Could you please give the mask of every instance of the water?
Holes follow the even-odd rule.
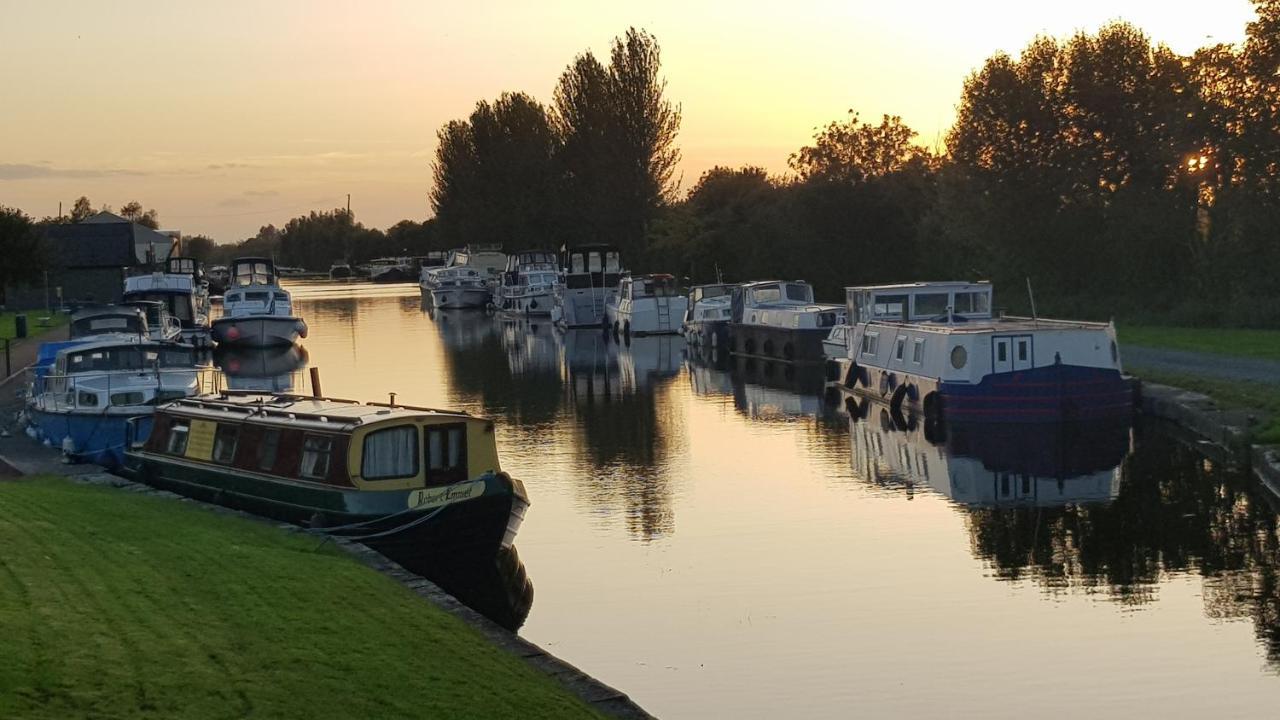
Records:
[[[507,323],[469,312],[428,313],[413,286],[294,285],[292,289],[311,330],[303,355],[274,367],[319,366],[326,395],[454,407],[495,418],[505,469],[526,482],[533,504],[516,544],[537,592],[521,634],[621,690],[661,717],[991,717],[1270,716],[1280,695],[1280,538],[1273,500],[1244,476],[1158,428],[1092,428],[1045,433],[898,425],[876,406],[859,419],[821,397],[821,379],[768,366],[714,367],[688,360],[676,338],[645,338],[621,349],[593,331],[558,334],[546,323]]]

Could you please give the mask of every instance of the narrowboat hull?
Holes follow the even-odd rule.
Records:
[[[731,340],[731,352],[735,355],[761,358],[799,364],[821,363],[826,360],[823,343],[831,328],[787,328],[738,323],[732,323],[729,328]]]
[[[239,347],[267,347],[292,345],[301,337],[305,337],[307,332],[306,323],[300,318],[289,316],[265,316],[222,317],[212,322],[211,334],[216,343]]]
[[[839,374],[841,386],[855,394],[889,402],[896,408],[939,416],[949,421],[972,422],[1054,423],[1080,421],[1118,420],[1132,417],[1134,392],[1133,383],[1117,370],[1060,364],[988,375],[976,384],[949,382],[909,373],[853,364],[844,361]]]
[[[440,286],[430,290],[429,294],[435,307],[439,309],[482,309],[488,305],[490,297],[489,289],[483,287],[471,288]]]
[[[33,406],[27,406],[26,415],[29,423],[28,432],[33,438],[61,449],[69,438],[72,444],[67,454],[76,461],[98,464],[108,468],[118,468],[123,462],[129,424],[133,423],[133,437],[143,441],[149,436],[153,423],[154,409],[150,407],[131,412],[46,411]]]
[[[529,504],[522,483],[504,474],[491,474],[452,485],[412,490],[367,491],[278,478],[132,449],[125,456],[125,470],[138,481],[172,492],[358,540],[416,572],[432,565],[493,557],[501,548],[511,547]]]

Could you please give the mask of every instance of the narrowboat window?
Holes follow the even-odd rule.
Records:
[[[913,354],[912,360],[914,364],[922,364],[924,353],[925,341],[923,338],[919,338],[914,341]]]
[[[216,428],[212,455],[213,462],[228,464],[233,462],[238,442],[239,426],[230,424],[219,423]]]
[[[267,429],[262,434],[259,440],[257,451],[257,467],[262,470],[270,470],[274,468],[278,450],[280,435],[280,430],[276,429]]]
[[[901,336],[896,339],[895,346],[894,359],[900,362],[903,360],[905,347],[906,338],[905,336]]]
[[[373,431],[364,438],[361,475],[367,480],[373,480],[412,477],[418,474],[418,430],[412,424]]]
[[[309,435],[305,437],[301,462],[300,474],[304,477],[323,479],[328,473],[332,444],[332,440],[327,437]]]
[[[946,313],[949,296],[947,293],[923,293],[914,296],[914,317],[936,317]]]
[[[990,313],[989,296],[986,292],[957,292],[954,296],[954,310],[957,313],[968,314],[986,314]]]
[[[904,295],[878,295],[873,297],[872,312],[875,318],[905,319],[908,296]]]
[[[427,428],[428,444],[428,467],[432,475],[438,478],[444,478],[455,474],[460,475],[459,480],[465,479],[467,467],[465,425],[436,426]]]
[[[1018,361],[1027,361],[1028,342],[1024,340],[1020,340],[1018,343]]]
[[[166,447],[166,453],[174,455],[183,455],[186,451],[189,435],[189,421],[176,421],[170,427]]]

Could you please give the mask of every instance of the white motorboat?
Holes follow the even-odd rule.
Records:
[[[249,347],[263,347],[293,344],[300,337],[306,337],[307,331],[306,322],[293,314],[290,294],[279,285],[272,261],[265,258],[241,258],[234,261],[231,268],[231,285],[224,297],[224,315],[213,322],[212,337],[220,344]]]
[[[500,284],[496,289],[494,304],[498,311],[508,315],[537,316],[549,316],[553,305],[555,290],[559,283],[559,269],[555,254],[550,252],[533,250],[514,253],[507,256],[507,265]]]
[[[199,346],[209,345],[210,329],[211,306],[209,284],[205,279],[199,262],[193,258],[173,257],[167,261],[165,271],[133,276],[125,279],[124,302],[147,301],[158,301],[166,306],[168,314],[179,321],[181,340]]]
[[[779,360],[790,363],[820,363],[825,360],[823,342],[833,326],[844,322],[845,310],[841,305],[816,304],[812,287],[807,282],[774,280],[746,283],[735,288],[732,295],[730,328],[731,351],[734,355]]]
[[[686,314],[682,327],[687,343],[695,347],[716,348],[728,348],[728,331],[731,315],[731,296],[734,285],[721,283],[696,286],[690,289],[688,294]]]
[[[687,308],[687,298],[679,293],[674,277],[668,274],[651,274],[638,277],[623,276],[619,284],[617,295],[611,302],[607,303],[605,312],[608,325],[616,334],[627,337],[636,336],[679,333]]]
[[[617,296],[619,283],[625,273],[617,248],[606,244],[592,244],[567,248],[564,253],[564,266],[560,283],[556,288],[551,313],[552,321],[561,328],[601,327],[604,322],[606,305]]]

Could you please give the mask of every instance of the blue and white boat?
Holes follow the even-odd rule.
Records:
[[[29,436],[62,449],[70,459],[115,467],[122,461],[127,425],[133,421],[135,438],[144,440],[150,430],[151,418],[158,403],[195,394],[200,388],[200,372],[195,366],[195,350],[188,344],[154,342],[142,336],[106,335],[42,347],[41,360],[35,367],[25,410]]]
[[[995,315],[990,283],[931,282],[846,288],[851,329],[847,357],[838,366],[839,383],[850,391],[888,401],[895,410],[921,409],[925,416],[967,421],[1002,422],[1054,422],[1128,417],[1132,411],[1133,392],[1130,382],[1123,377],[1114,324]]]
[[[125,278],[124,302],[128,303],[137,302],[163,302],[169,316],[176,319],[182,340],[197,346],[206,346],[210,344],[210,327],[211,305],[209,286],[197,259],[182,257],[172,257],[167,261],[165,271]],[[153,324],[152,333],[169,334],[168,320]]]
[[[732,289],[730,333],[732,355],[802,364],[820,364],[825,361],[823,342],[833,326],[845,322],[845,309],[839,305],[815,303],[812,286],[805,281],[784,281],[773,280],[745,283]]]
[[[238,258],[232,264],[230,286],[224,296],[224,315],[212,322],[212,337],[220,344],[244,347],[290,346],[308,333],[306,323],[292,312],[291,294],[282,288],[278,282],[273,261],[265,258]]]

